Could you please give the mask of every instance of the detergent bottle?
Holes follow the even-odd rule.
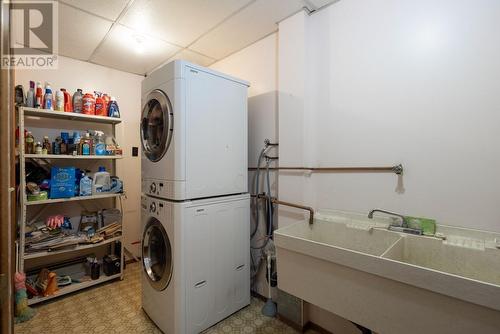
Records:
[[[91,178],[84,172],[82,172],[82,176],[80,180],[79,189],[79,195],[82,196],[88,196],[92,195],[92,187],[93,183],[92,178]],[[87,173],[90,171],[86,171]]]
[[[49,83],[46,84],[44,99],[44,109],[53,110],[54,110],[53,99],[52,90]]]
[[[95,115],[100,116],[107,116],[107,112],[105,108],[105,104],[100,92],[95,91],[95,97],[96,95],[95,102]]]
[[[55,102],[55,110],[58,111],[64,111],[64,95],[63,91],[58,90],[60,91],[56,91]]]
[[[35,104],[35,108],[43,108],[43,102],[42,104],[43,96],[43,91],[42,86],[40,82],[37,82],[36,85]]]
[[[86,93],[83,97],[82,102],[83,100],[82,107],[82,113],[85,114],[91,115],[95,115],[95,100],[94,95],[90,93]]]
[[[100,166],[98,172],[94,173],[94,176],[92,186],[92,194],[97,194],[105,192],[109,192],[111,188],[111,180],[110,173],[106,171],[105,167],[104,166]]]
[[[109,117],[113,117],[120,118],[120,114],[118,105],[116,100],[115,97],[111,97],[110,103],[108,109],[108,115]]]
[[[61,88],[62,93],[63,91],[64,99],[64,111],[67,112],[72,112],[73,110],[72,104],[71,97],[70,93],[64,88]]]
[[[73,95],[72,101],[73,107],[73,112],[78,113],[82,113],[83,105],[83,98],[82,89],[77,89],[77,90]]]
[[[34,81],[30,81],[30,85],[29,89],[27,93],[26,104],[27,107],[31,107],[31,108],[35,107],[35,83]]]

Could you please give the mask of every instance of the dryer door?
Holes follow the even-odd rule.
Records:
[[[173,261],[171,244],[168,235],[161,223],[157,219],[152,217],[148,222],[144,230],[142,245],[142,255],[143,267],[149,282],[153,288],[159,291],[164,290],[169,284],[172,275],[173,265]]]
[[[143,152],[150,161],[155,162],[159,161],[164,156],[167,151],[171,141],[173,129],[173,112],[169,97],[162,91],[157,89],[150,92],[146,98],[142,111],[141,128],[141,137]]]

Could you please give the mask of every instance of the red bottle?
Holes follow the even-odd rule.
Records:
[[[73,112],[71,95],[66,89],[62,88],[61,87],[61,91],[63,91],[64,97],[64,111],[67,112]]]
[[[93,94],[87,93],[83,96],[82,110],[82,114],[93,115],[95,115],[95,99]]]
[[[95,102],[95,115],[100,116],[107,116],[107,113],[104,100],[103,99],[100,92],[95,92],[96,97]]]
[[[110,96],[105,93],[102,96],[104,103],[104,110],[106,111],[106,115],[104,116],[108,116],[109,115],[108,110],[108,109],[110,102],[111,99]]]

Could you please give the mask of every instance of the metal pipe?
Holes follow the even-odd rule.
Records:
[[[395,166],[381,167],[287,167],[283,166],[275,167],[269,167],[270,170],[288,170],[292,171],[296,170],[299,171],[324,172],[390,172],[394,173],[398,175],[402,175],[404,170],[402,165],[400,164]],[[248,170],[253,171],[257,169],[256,167],[249,167]]]
[[[272,203],[300,209],[304,210],[309,211],[309,224],[313,224],[314,218],[314,209],[311,207],[283,201],[264,195],[260,194],[256,195],[252,195],[250,196],[256,198],[261,199],[270,200]]]

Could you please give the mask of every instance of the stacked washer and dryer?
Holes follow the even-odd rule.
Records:
[[[142,305],[144,310],[163,332],[168,334],[197,333],[211,326],[250,303],[249,232],[250,207],[247,180],[247,82],[183,61],[174,61],[155,71],[143,80],[141,132],[142,146],[142,267]]]

